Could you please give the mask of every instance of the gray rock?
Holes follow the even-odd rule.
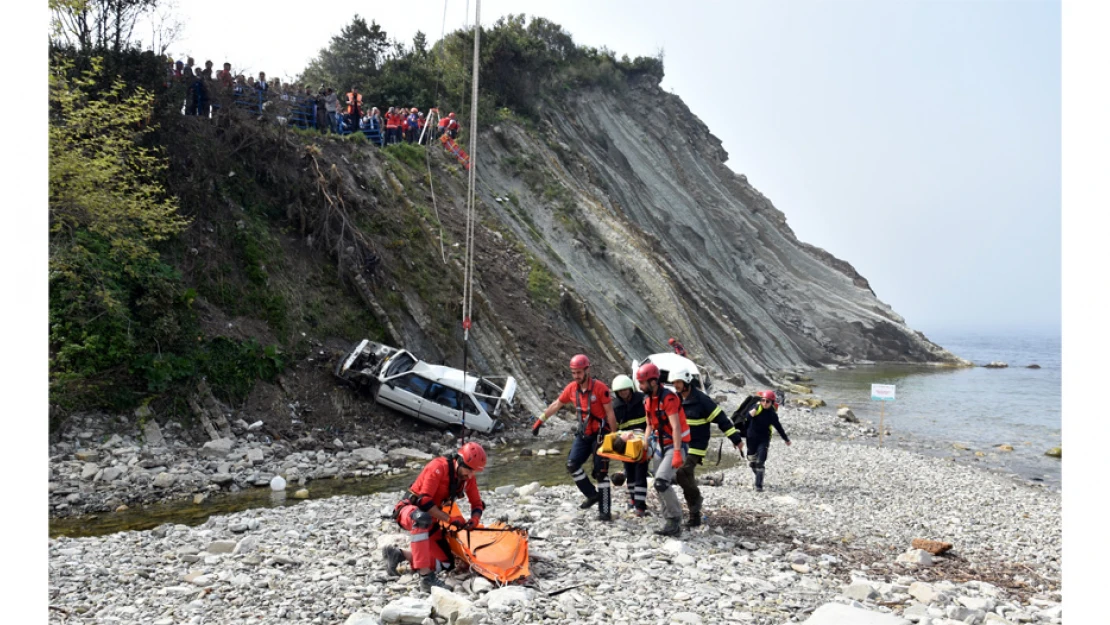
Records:
[[[850,408],[845,406],[837,409],[837,417],[844,421],[852,423],[859,423],[859,419]]]
[[[382,623],[388,624],[399,623],[417,625],[421,623],[432,614],[433,608],[432,604],[427,601],[411,597],[403,597],[387,604],[382,610],[380,616]]]
[[[380,625],[380,622],[377,617],[370,613],[359,611],[349,616],[343,625]]]
[[[521,586],[506,586],[491,591],[486,595],[487,605],[491,611],[501,611],[503,612],[512,611],[514,607],[524,608],[530,606],[534,600],[535,591]]]
[[[891,614],[876,612],[836,603],[827,603],[817,608],[811,616],[805,621],[805,625],[911,625],[910,621]]]
[[[215,554],[232,553],[237,545],[236,541],[220,540],[222,541],[215,541],[209,544],[206,550],[209,554]]]
[[[392,460],[399,458],[406,460],[414,460],[425,461],[430,460],[434,457],[430,454],[415,449],[404,447],[389,450],[387,457]]]
[[[930,604],[936,599],[938,594],[930,584],[915,581],[908,587],[908,594],[923,604]]]
[[[164,445],[165,441],[160,428],[157,422],[153,420],[148,420],[143,427],[143,437],[144,441],[148,447],[159,447]]]
[[[247,449],[246,456],[246,460],[253,465],[261,464],[265,459],[265,455],[262,449],[256,448]]]
[[[960,596],[956,598],[957,602],[974,611],[978,611],[989,612],[994,609],[995,602],[989,598],[984,597]]]
[[[670,623],[676,623],[684,625],[702,625],[702,618],[698,614],[691,612],[678,612],[670,616]]]
[[[161,472],[156,475],[153,482],[153,486],[157,488],[169,488],[173,486],[176,481],[176,477],[168,472]]]
[[[528,484],[519,488],[518,491],[518,495],[522,497],[528,497],[536,493],[542,486],[537,482],[532,482]]]
[[[100,475],[99,480],[106,482],[111,482],[119,477],[124,473],[124,469],[122,467],[114,466],[105,469]]]
[[[843,588],[841,592],[844,596],[857,601],[872,601],[878,598],[879,594],[870,583],[854,583]]]
[[[209,477],[209,481],[213,483],[221,486],[225,486],[230,484],[234,482],[234,478],[231,474],[227,473],[217,473]]]
[[[199,456],[205,458],[215,458],[219,459],[226,458],[234,445],[234,440],[229,438],[222,438],[206,442],[199,452]]]
[[[910,549],[910,550],[898,556],[896,562],[927,566],[931,566],[934,562],[932,554],[922,549]]]
[[[498,487],[494,490],[495,494],[505,496],[512,495],[516,489],[515,485],[505,485]]]
[[[433,607],[436,615],[447,619],[450,625],[461,625],[466,622],[473,622],[475,618],[473,603],[468,599],[445,589],[435,587],[431,589],[429,600]]]
[[[86,462],[82,467],[82,471],[79,479],[86,480],[94,478],[99,473],[100,469],[98,465],[92,462]]]
[[[385,453],[376,447],[366,447],[354,450],[350,453],[354,457],[369,463],[380,463],[385,457]]]
[[[99,457],[99,452],[94,450],[83,450],[75,453],[76,460],[86,462],[91,462],[95,463]]]

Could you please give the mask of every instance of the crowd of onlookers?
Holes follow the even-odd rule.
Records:
[[[342,96],[333,88],[321,85],[315,92],[309,87],[293,83],[284,86],[277,78],[267,80],[265,72],[259,72],[257,78],[233,73],[229,62],[213,74],[213,61],[206,61],[203,68],[196,67],[192,56],[185,61],[171,62],[168,72],[168,80],[171,84],[184,86],[183,114],[210,117],[218,115],[223,106],[233,105],[258,114],[273,109],[277,117],[292,125],[328,133],[349,134],[358,131],[382,145],[424,142],[446,135],[452,139],[457,137],[459,125],[454,112],[442,116],[436,108],[428,108],[427,115],[415,107],[389,107],[384,114],[375,105],[366,110],[359,87],[355,86]]]

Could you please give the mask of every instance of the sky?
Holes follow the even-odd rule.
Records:
[[[679,10],[671,2],[542,2],[485,0],[481,7],[483,25],[511,12],[544,17],[563,26],[580,43],[634,56],[664,53],[666,74],[662,86],[678,95],[723,143],[732,169],[743,174],[781,210],[798,237],[850,262],[871,284],[877,295],[920,331],[1059,331],[1061,308],[1061,9],[1057,2],[891,2],[886,0],[699,3],[696,10]],[[304,11],[291,21],[253,3],[192,0],[178,5],[183,34],[168,50],[175,57],[183,54],[273,76],[293,77],[350,21],[356,10]],[[363,18],[376,20],[394,38],[409,42],[418,29],[432,40],[474,21],[475,2],[406,0],[404,12],[394,3],[368,2],[356,6]]]

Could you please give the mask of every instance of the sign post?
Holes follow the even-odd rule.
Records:
[[[885,401],[895,401],[896,389],[895,385],[879,384],[871,384],[871,399],[877,401],[884,402],[880,404],[881,408],[879,435],[879,446],[882,448],[884,431],[885,409]]]

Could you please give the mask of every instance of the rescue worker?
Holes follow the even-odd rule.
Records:
[[[600,502],[598,520],[611,522],[611,499],[608,460],[596,454],[600,443],[606,433],[616,430],[617,426],[609,388],[599,380],[592,378],[589,372],[590,362],[587,356],[579,354],[571,358],[569,365],[573,379],[562,392],[537,418],[532,427],[535,436],[549,417],[564,407],[573,406],[576,411],[577,423],[576,434],[566,461],[566,467],[579,490],[586,498],[579,508],[584,510]],[[599,482],[596,488],[582,468],[583,464],[592,455],[593,478]]]
[[[756,394],[760,397],[760,402],[748,412],[751,417],[746,434],[749,465],[755,475],[755,491],[763,492],[764,473],[770,440],[772,435],[771,428],[775,428],[788,446],[792,445],[779,420],[776,410],[775,402],[776,396],[774,391],[764,390]]]
[[[644,408],[644,394],[634,389],[632,378],[622,374],[613,379],[612,390],[615,395],[613,402],[613,409],[617,423],[618,432],[623,436],[627,434],[634,434],[641,437],[646,425],[646,418]],[[634,510],[635,517],[646,517],[647,503],[647,463],[623,462],[624,470],[629,496],[629,504]]]
[[[445,524],[457,529],[471,529],[479,524],[484,508],[477,486],[475,474],[484,470],[487,462],[486,451],[477,442],[467,442],[456,453],[435,458],[426,465],[410,488],[410,495],[401,500],[394,508],[394,518],[401,527],[410,532],[410,549],[405,551],[391,545],[382,549],[389,575],[398,576],[397,566],[405,560],[421,576],[421,588],[429,592],[432,587],[446,587],[435,573],[452,569],[454,562],[446,539]],[[470,504],[470,517],[468,521],[459,516],[452,517],[446,512],[464,492]]]
[[[687,353],[682,344],[672,337],[668,339],[668,343],[673,349],[676,354],[683,357],[687,357]]]
[[[460,127],[454,112],[450,112],[448,118],[448,122],[446,129],[448,136],[453,140],[457,138],[458,132]]]
[[[678,395],[666,389],[660,382],[660,370],[654,363],[645,363],[636,371],[640,390],[646,395],[644,399],[646,418],[645,444],[651,444],[653,456],[654,487],[663,503],[664,525],[655,531],[659,536],[679,536],[681,532],[681,505],[672,486],[677,471],[682,467],[691,437],[681,402]]]
[[[742,443],[742,436],[722,409],[703,391],[693,386],[693,372],[686,368],[669,371],[669,379],[680,398],[690,431],[690,444],[682,468],[676,473],[676,481],[682,489],[686,501],[689,514],[686,527],[696,527],[701,525],[702,513],[702,498],[695,474],[696,467],[704,461],[711,437],[711,424],[716,424],[729,439],[730,443],[740,451]]]

